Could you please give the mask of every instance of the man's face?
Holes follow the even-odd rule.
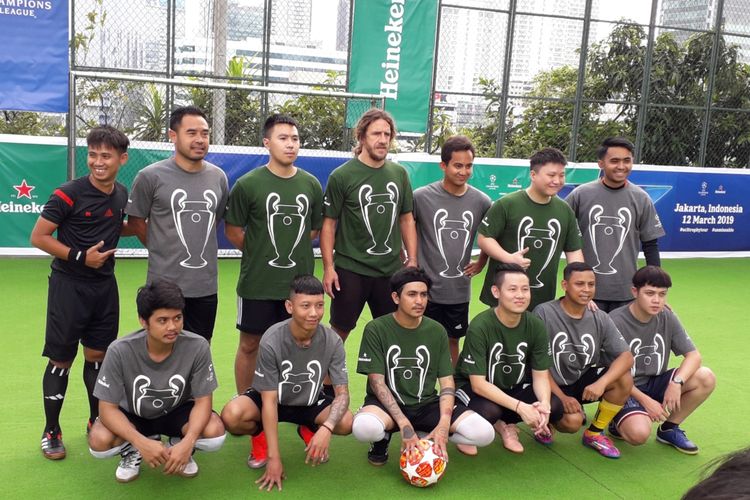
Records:
[[[390,125],[385,119],[378,119],[371,123],[367,129],[364,137],[361,142],[363,151],[370,159],[376,162],[382,161],[386,158],[390,144],[392,139]]]
[[[150,317],[146,320],[139,318],[142,327],[147,331],[150,338],[160,344],[173,344],[183,329],[183,315],[182,310],[178,309],[159,308],[154,311]]]
[[[316,329],[320,322],[324,314],[324,295],[295,294],[285,301],[285,306],[287,311],[291,316],[294,323],[301,329],[306,332],[310,332]]]
[[[650,285],[645,285],[639,289],[631,288],[635,300],[634,305],[642,312],[648,315],[654,316],[661,312],[664,308],[668,292],[668,288],[657,287]]]
[[[427,285],[420,281],[406,283],[401,291],[400,295],[395,292],[391,293],[394,301],[398,306],[398,310],[403,314],[415,319],[421,318],[423,315],[428,302],[429,294]]]
[[[599,160],[598,164],[603,173],[605,181],[609,186],[618,187],[625,183],[633,167],[633,155],[627,148],[617,146],[615,147],[609,147],[603,159]]]
[[[537,193],[543,196],[555,196],[561,190],[565,183],[565,166],[558,163],[546,163],[540,167],[537,171],[532,170],[530,174],[531,178],[531,186]]]
[[[107,184],[114,182],[120,167],[126,163],[128,159],[128,152],[121,153],[108,145],[102,144],[100,145],[92,145],[88,147],[87,165],[93,178],[100,183]]]
[[[519,314],[523,312],[528,308],[531,297],[530,284],[528,276],[522,273],[506,273],[503,282],[499,288],[494,285],[491,288],[493,296],[498,300],[498,306],[503,309],[511,313]]]
[[[448,164],[441,162],[440,167],[444,173],[444,178],[446,182],[456,187],[463,187],[472,175],[474,157],[470,150],[464,151],[454,151]]]
[[[205,119],[197,115],[184,115],[176,130],[169,130],[169,135],[170,139],[175,145],[176,155],[180,156],[191,161],[198,161],[203,159],[207,155],[209,144],[209,129],[208,124]]]
[[[299,134],[295,126],[288,124],[276,124],[270,132],[269,137],[263,139],[263,143],[268,151],[271,158],[277,163],[284,166],[291,166],[297,158],[300,146]]]
[[[566,298],[575,304],[582,306],[587,306],[593,298],[595,293],[595,275],[593,271],[573,271],[568,280],[563,280],[562,285]]]

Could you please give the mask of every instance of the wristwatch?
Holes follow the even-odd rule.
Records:
[[[673,376],[672,381],[673,382],[679,385],[684,385],[684,380],[680,377],[678,375],[674,375],[676,376]]]

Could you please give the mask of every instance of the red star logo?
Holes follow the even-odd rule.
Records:
[[[21,184],[13,186],[17,193],[17,199],[25,197],[32,200],[31,192],[35,189],[35,186],[28,185],[26,180],[23,179]]]

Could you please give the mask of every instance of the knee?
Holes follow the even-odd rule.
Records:
[[[695,372],[694,377],[698,383],[699,387],[703,390],[709,393],[713,391],[716,385],[716,377],[713,371],[709,367],[702,366]]]
[[[202,436],[205,438],[212,438],[226,435],[225,434],[225,428],[224,424],[222,420],[217,414],[212,412],[209,420],[206,426],[203,431]]]
[[[49,362],[51,364],[55,367],[61,369],[70,369],[73,363],[73,360],[65,361],[59,361],[50,359]]]
[[[104,359],[105,355],[105,351],[94,350],[92,349],[84,348],[84,357],[85,361],[92,363],[101,363]]]
[[[239,431],[241,422],[243,421],[244,413],[238,397],[229,401],[222,410],[220,418],[226,430],[234,434],[240,433]]]
[[[338,435],[348,435],[352,433],[353,420],[353,416],[351,412],[347,411],[338,423],[334,428],[334,433]]]
[[[630,422],[624,421],[618,428],[618,430],[626,442],[635,446],[641,445],[647,442],[651,434],[651,424],[649,420],[645,420],[642,422],[636,421]]]
[[[574,433],[578,431],[583,424],[584,418],[581,413],[565,413],[561,419],[554,423],[555,428],[559,431],[565,433]]]
[[[88,441],[89,448],[93,451],[105,451],[115,447],[116,436],[109,431],[100,421],[96,421],[89,432]]]
[[[247,355],[251,355],[256,354],[258,350],[261,337],[262,336],[258,335],[243,332],[240,335],[239,350],[242,354]]]
[[[352,418],[352,425],[351,432],[358,441],[365,442],[374,442],[382,440],[385,435],[385,425],[378,417],[370,413],[361,412]]]

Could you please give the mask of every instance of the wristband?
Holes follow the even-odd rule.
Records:
[[[82,250],[71,248],[68,254],[68,262],[69,262],[80,267],[85,267],[86,255],[86,251]]]
[[[514,411],[516,413],[518,413],[518,411],[521,401],[519,400],[521,399],[517,400],[517,404]]]
[[[333,429],[324,423],[319,426],[322,427],[326,429],[332,434],[333,434]]]

